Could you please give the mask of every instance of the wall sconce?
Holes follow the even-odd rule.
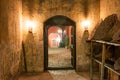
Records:
[[[90,25],[90,21],[88,20],[82,22],[82,26],[85,30],[89,30],[88,29]]]
[[[32,21],[27,21],[26,23],[28,30],[29,33],[32,33],[34,25],[34,22]]]

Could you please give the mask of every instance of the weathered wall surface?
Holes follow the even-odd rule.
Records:
[[[92,29],[93,29],[95,24],[99,21],[99,2],[100,4],[99,0],[33,0],[23,0],[23,34],[23,40],[25,41],[28,34],[28,30],[27,28],[26,21],[30,20],[36,22],[34,26],[33,33],[35,44],[40,44],[33,47],[35,47],[40,52],[34,53],[39,55],[39,58],[37,62],[39,62],[39,65],[35,65],[39,68],[38,69],[37,71],[43,71],[44,67],[44,51],[43,47],[44,47],[43,41],[44,43],[43,36],[43,27],[44,23],[47,19],[57,15],[61,15],[66,16],[76,22],[76,60],[77,64],[76,65],[76,69],[79,71],[84,71],[89,69],[89,59],[87,55],[86,57],[86,53],[88,53],[85,48],[87,46],[83,46],[87,43],[85,42],[86,36],[85,38],[83,37],[84,33],[84,29],[81,25],[81,22],[87,19],[90,19],[92,23],[90,24],[92,24],[89,29],[91,34]],[[30,67],[34,66],[34,62],[31,66],[28,67]],[[32,63],[32,59],[28,62]],[[30,70],[28,71],[32,71],[34,70]]]
[[[117,14],[120,21],[120,7],[119,3],[120,5],[120,0],[101,0],[100,7],[101,5],[100,10],[100,17],[103,19],[109,15],[113,14]]]
[[[23,22],[22,20],[23,26],[22,24],[23,30],[23,38],[25,50],[26,57],[24,58],[26,58],[26,62],[27,72],[40,72],[44,70],[44,57],[43,52],[44,54],[43,50],[44,52],[43,47],[44,47],[43,42],[43,24],[44,16],[43,14],[39,14],[39,8],[41,8],[40,2],[39,1],[41,0],[23,0],[23,7],[22,5],[23,13],[23,17],[22,15]],[[33,26],[32,30],[32,33],[29,33],[29,25],[30,27],[32,22],[33,23],[32,28]],[[24,64],[23,66],[23,72],[24,70]]]
[[[21,29],[21,23],[22,5],[22,1],[20,0],[0,0],[0,80],[13,80],[14,77],[18,74],[20,65],[18,64],[20,64],[21,48],[21,34],[20,36],[21,32],[20,33]]]
[[[77,8],[82,8],[82,9],[81,14],[79,12],[79,16],[74,15],[77,17],[78,17],[79,21],[76,21],[76,26],[77,24],[76,31],[76,46],[77,62],[77,70],[80,71],[88,71],[89,69],[89,56],[87,56],[91,53],[89,53],[90,47],[88,43],[86,43],[86,39],[88,39],[88,37],[91,38],[91,35],[93,30],[95,26],[99,21],[100,7],[100,1],[98,0],[88,0],[88,4],[84,3],[86,4],[83,4],[79,7]],[[83,30],[86,30],[84,29],[82,25],[81,27],[81,22],[85,20],[89,20],[90,22],[90,26],[88,28],[88,32]],[[87,10],[85,6],[87,5]],[[81,7],[85,7],[83,8]],[[77,13],[77,10],[76,11]]]

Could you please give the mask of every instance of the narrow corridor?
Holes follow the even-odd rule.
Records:
[[[120,0],[0,0],[0,80],[120,80]],[[59,49],[52,49],[57,48]]]

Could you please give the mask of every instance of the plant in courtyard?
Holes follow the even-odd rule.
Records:
[[[60,48],[65,47],[65,43],[62,41],[60,41],[59,46]]]
[[[67,48],[69,49],[73,49],[73,45],[68,45]]]

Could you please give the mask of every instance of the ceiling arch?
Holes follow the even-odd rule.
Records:
[[[52,25],[56,26],[54,25],[61,26],[68,26],[75,25],[75,22],[69,18],[65,16],[61,15],[58,15],[54,16],[48,19],[43,23],[48,26],[54,26]]]

